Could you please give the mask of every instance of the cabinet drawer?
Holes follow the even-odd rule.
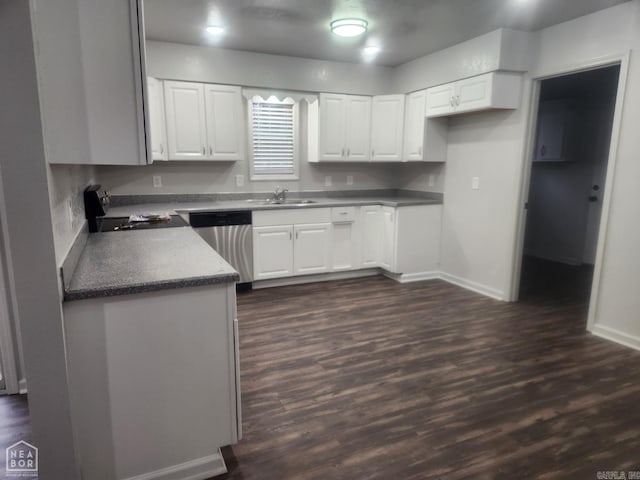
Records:
[[[331,221],[334,223],[351,223],[355,221],[356,215],[356,207],[335,207],[331,209]]]
[[[253,226],[267,226],[288,225],[318,223],[330,223],[331,213],[331,208],[319,208],[287,209],[283,208],[282,210],[256,211],[253,212]]]

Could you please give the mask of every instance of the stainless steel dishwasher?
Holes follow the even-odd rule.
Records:
[[[189,222],[196,232],[216,250],[232,267],[238,271],[240,278],[238,285],[240,289],[250,289],[252,285],[253,273],[252,222],[252,211],[222,211],[220,212],[193,212],[189,214]]]

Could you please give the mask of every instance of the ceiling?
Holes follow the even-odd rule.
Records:
[[[361,49],[366,45],[374,44],[383,48],[373,62],[378,65],[395,66],[503,27],[528,31],[533,31],[622,3],[628,0],[144,0],[147,39],[199,45],[214,45],[222,48],[345,62],[362,62]],[[370,28],[366,34],[358,38],[344,39],[331,34],[328,27],[330,20],[353,16],[367,19]],[[218,38],[205,33],[203,28],[208,24],[223,24],[227,32]]]

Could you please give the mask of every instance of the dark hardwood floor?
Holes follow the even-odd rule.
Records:
[[[590,270],[580,267],[566,269],[534,260],[525,263],[521,302],[511,304],[495,301],[437,280],[403,285],[381,277],[268,289],[238,294],[238,309],[240,325],[244,439],[237,445],[223,449],[230,472],[215,479],[241,480],[334,479],[595,479],[598,471],[640,470],[640,353],[594,337],[585,332]],[[24,396],[0,398],[0,436],[3,447],[29,435]]]
[[[233,479],[595,479],[598,471],[640,469],[640,353],[597,338],[585,332],[588,290],[556,275],[543,281],[544,266],[532,264],[537,273],[524,278],[522,302],[510,304],[492,300],[437,280],[404,285],[381,277],[260,290],[238,295],[241,346],[244,440],[225,451],[230,472],[220,478]],[[545,294],[544,284],[564,287],[564,293],[553,288]],[[575,280],[591,274],[588,270],[576,275]]]
[[[29,420],[29,415],[27,399],[27,395],[12,395],[8,396],[0,396],[0,478],[5,479],[6,463],[5,449],[11,445],[21,440],[31,442],[31,432]]]

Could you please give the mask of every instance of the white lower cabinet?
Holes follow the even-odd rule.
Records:
[[[294,235],[293,256],[294,274],[299,275],[323,273],[330,271],[331,247],[331,223],[323,223],[321,224],[299,225],[294,226]]]
[[[218,448],[237,443],[241,437],[238,334],[236,322],[235,283],[230,283],[64,302],[65,349],[67,360],[71,408],[80,464],[85,479],[112,479],[207,478],[226,469]],[[187,395],[188,407],[183,409]]]
[[[360,245],[359,230],[359,222],[357,220],[358,207],[336,207],[332,209],[332,241],[331,245],[332,271],[344,271],[353,270],[359,267],[359,249]]]
[[[382,207],[378,205],[362,206],[360,214],[362,239],[361,246],[361,266],[365,268],[380,266],[381,256],[381,249],[382,245],[381,241],[382,221]]]
[[[396,208],[384,206],[381,213],[381,229],[380,233],[381,247],[380,266],[390,272],[396,272],[396,225],[395,221],[396,213]]]
[[[293,275],[293,225],[280,226],[265,226],[253,228],[254,280],[284,277]]]
[[[316,209],[286,209],[270,211],[258,211],[253,213],[253,236],[254,280],[262,280],[327,272],[331,271],[331,233],[330,208],[318,208]]]
[[[253,217],[254,267],[254,281],[295,276],[373,268],[381,268],[391,273],[418,275],[438,271],[440,248],[441,205],[422,205],[399,207],[370,205],[359,207],[343,207],[255,212]]]

